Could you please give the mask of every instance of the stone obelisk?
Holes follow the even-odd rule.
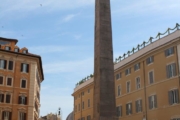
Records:
[[[111,19],[110,0],[95,0],[95,47],[94,56],[95,54],[94,63],[94,101],[93,110],[94,108],[93,120],[115,120],[116,112],[115,102],[114,75],[113,53],[112,40],[112,34]]]

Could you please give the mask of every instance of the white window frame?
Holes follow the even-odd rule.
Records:
[[[139,76],[138,77],[137,76],[135,80],[136,84],[136,88],[137,90],[141,88],[141,80]],[[138,80],[139,77],[139,83],[137,82]]]
[[[12,102],[12,94],[8,92],[4,94],[4,103],[7,104],[11,104]],[[10,95],[10,103],[6,103],[6,95]]]
[[[121,78],[121,73],[117,73],[115,77],[117,81],[118,80]]]
[[[117,117],[122,117],[122,105],[118,105],[116,108],[117,110],[117,107],[119,111],[115,111],[117,112]],[[119,113],[118,114],[118,112],[119,112]]]
[[[126,92],[129,93],[131,92],[131,81],[127,81],[126,84]],[[128,83],[130,83],[129,86],[129,90],[128,87]]]
[[[134,65],[134,71],[138,71],[140,68],[140,63],[138,63]]]
[[[172,62],[166,65],[166,72],[168,80],[170,78],[171,78],[175,77],[177,74],[176,67],[176,63],[174,62]],[[170,71],[169,69],[170,66]],[[174,67],[175,67],[175,68],[174,69]],[[174,70],[175,70],[175,71],[174,72]]]
[[[155,81],[154,77],[155,79],[154,74],[154,70],[150,70],[148,73],[148,83],[151,84],[156,83],[155,82]],[[152,75],[153,82],[151,83],[150,74],[152,71],[153,77]]]
[[[117,95],[118,97],[121,96],[121,84],[117,86]]]
[[[179,90],[180,89],[177,88],[169,90],[168,96],[169,98],[169,104],[171,105],[178,104],[180,100],[178,99],[180,99],[179,96]],[[170,97],[173,97],[172,101],[170,101],[171,98]],[[174,93],[170,95],[170,92],[172,92]],[[177,93],[174,92],[177,90]],[[171,95],[172,95],[173,96],[171,96]],[[172,103],[171,104],[171,102],[172,102]]]
[[[128,106],[128,114],[126,113],[126,115],[130,115],[133,113],[132,106],[132,102],[130,102],[125,105],[129,105]],[[127,106],[126,107],[126,111],[127,113]],[[131,110],[131,114],[130,112]]]
[[[131,74],[131,69],[130,71],[131,68],[132,67],[128,68],[125,70],[125,75],[127,76]]]
[[[137,113],[142,112],[142,99],[137,99],[139,100],[136,100],[135,104],[138,104],[136,105],[137,109],[136,107],[137,112],[136,110]]]
[[[7,60],[1,59],[0,60],[0,69],[6,69],[7,67]],[[6,62],[6,68],[4,68],[5,64],[5,60]]]

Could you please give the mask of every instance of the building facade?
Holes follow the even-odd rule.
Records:
[[[128,52],[128,56],[122,60],[118,59],[114,66],[115,93],[116,105],[116,109],[117,119],[122,120],[180,120],[180,93],[179,95],[180,87],[180,78],[179,74],[180,68],[180,30],[178,29],[170,34],[161,38],[153,42],[151,38],[149,43],[145,47],[145,45],[138,46],[138,50],[134,51],[133,49],[133,55]],[[76,86],[72,95],[74,98],[74,120],[91,120],[93,117],[93,96],[94,82],[93,77],[82,81]]]
[[[26,47],[20,49],[16,44],[17,44],[18,40],[14,39],[0,38],[0,120],[38,120],[39,116],[40,100],[40,85],[41,83],[44,79],[41,57],[37,55],[29,53],[27,48],[24,48]]]

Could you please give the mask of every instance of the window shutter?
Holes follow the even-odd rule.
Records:
[[[179,93],[178,89],[175,90],[176,98],[177,103],[179,103]]]
[[[23,63],[21,63],[21,73],[23,70]]]
[[[170,48],[172,49],[172,54],[174,54],[174,47]]]
[[[7,62],[8,61],[4,60],[4,69],[6,69],[6,66]]]
[[[122,116],[122,106],[120,106],[120,116]]]
[[[29,72],[29,64],[27,64],[27,70],[26,70],[28,74]]]
[[[142,113],[142,100],[140,100],[140,110]]]
[[[116,107],[116,112],[118,118],[119,116],[119,111],[118,107]]]
[[[11,120],[12,116],[12,112],[9,112],[9,120]]]
[[[6,96],[6,103],[10,103],[10,95],[8,93]]]
[[[169,104],[172,105],[172,96],[171,91],[168,92],[169,100]]]
[[[155,106],[154,104],[155,108],[157,108],[157,95],[154,95],[154,102]]]
[[[167,65],[166,68],[166,74],[168,79],[169,77],[169,68],[168,70],[169,66],[168,68],[169,65]]]
[[[149,62],[149,58],[146,59],[146,63],[148,66]]]
[[[4,102],[4,94],[2,94],[2,102]]]
[[[173,63],[173,76],[176,76],[176,63]]]
[[[167,57],[167,54],[168,50],[165,50],[164,52],[166,57]]]
[[[136,113],[138,113],[138,101],[139,100],[135,101],[136,109]]]
[[[149,109],[153,109],[151,107],[151,97],[152,96],[148,97],[149,103]]]
[[[4,110],[2,113],[2,120],[4,120],[5,112]]]
[[[9,61],[9,65],[8,68],[9,70],[13,70],[13,61]]]
[[[19,104],[23,103],[22,102],[21,96],[19,96]]]
[[[140,70],[140,63],[138,63],[139,67]]]
[[[130,112],[132,115],[132,103],[130,103]]]
[[[26,113],[24,113],[24,120],[26,120]]]
[[[126,115],[128,115],[128,104],[126,104]]]

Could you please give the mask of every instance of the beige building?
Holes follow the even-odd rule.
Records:
[[[0,120],[38,120],[39,116],[40,100],[40,88],[41,83],[44,79],[41,57],[37,55],[29,53],[27,48],[20,48],[16,45],[18,41],[19,40],[14,39],[0,38]]]
[[[126,57],[119,57],[114,65],[115,86],[117,119],[122,120],[180,120],[180,93],[179,95],[180,87],[180,78],[179,74],[180,68],[180,29],[176,29],[173,33],[167,35],[160,38],[160,34],[158,34],[159,39],[152,42],[152,39],[150,39],[148,44],[144,43],[138,46],[137,49],[134,48],[132,53],[128,52]],[[93,120],[93,96],[94,94],[93,89],[94,87],[93,78],[92,76],[79,82],[75,88],[73,93],[74,101],[74,120]],[[178,28],[179,25],[175,26]]]

